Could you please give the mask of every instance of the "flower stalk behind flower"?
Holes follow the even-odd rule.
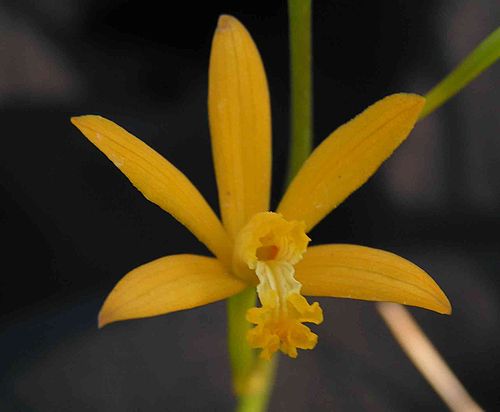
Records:
[[[500,56],[500,27],[495,30],[476,47],[460,64],[432,89],[426,95],[427,102],[420,116],[420,120],[426,117],[465,87],[481,73],[497,61]]]

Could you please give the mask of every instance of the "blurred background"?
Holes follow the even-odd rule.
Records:
[[[211,39],[219,14],[233,14],[247,26],[262,53],[271,91],[274,139],[273,206],[282,192],[287,150],[289,85],[286,1],[250,1],[172,2],[72,0],[0,1],[0,114],[3,138],[0,153],[0,222],[2,269],[0,284],[0,411],[224,411],[233,409],[225,336],[225,306],[224,302],[156,318],[118,323],[97,331],[96,316],[105,297],[121,277],[136,266],[162,256],[177,253],[208,253],[187,230],[136,191],[114,166],[68,122],[71,115],[100,114],[114,120],[145,141],[181,169],[217,209],[217,196],[211,157],[206,104],[208,62]],[[365,186],[354,194],[311,233],[313,244],[343,242],[360,244],[397,252],[427,270],[446,292],[455,310],[450,317],[412,308],[413,314],[475,399],[489,411],[497,405],[500,376],[500,283],[498,279],[500,216],[500,140],[498,134],[498,66],[488,70],[442,108],[417,125],[410,138]],[[371,1],[325,0],[314,2],[315,124],[316,142],[379,98],[400,91],[426,93],[499,24],[500,7],[495,1]],[[445,406],[403,354],[371,303],[337,299],[320,299],[326,321],[314,330],[321,336],[316,350],[301,352],[297,360],[281,359],[277,386],[271,401],[271,411],[356,411],[445,410]]]

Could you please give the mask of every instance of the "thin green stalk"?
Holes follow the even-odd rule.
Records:
[[[247,331],[253,326],[245,318],[247,310],[255,306],[256,300],[256,293],[255,288],[247,288],[246,290],[228,300],[228,341],[233,380],[233,389],[237,398],[236,412],[262,412],[266,410],[273,385],[277,360],[277,356],[271,361],[265,361],[257,358],[256,351],[250,348],[246,339]]]
[[[256,358],[255,351],[250,348],[246,340],[246,333],[252,327],[245,317],[248,309],[255,306],[256,298],[256,293],[255,288],[248,288],[241,293],[230,298],[227,305],[228,317],[228,346],[232,371],[233,383],[233,387],[234,391],[237,395],[245,391],[245,383],[253,368]]]
[[[420,119],[422,119],[438,108],[457,93],[480,74],[495,62],[500,56],[500,27],[494,31],[484,40],[448,75],[430,91],[426,95],[427,102],[421,114]]]
[[[254,372],[248,385],[250,392],[239,396],[236,412],[258,412],[267,410],[267,408],[271,394],[276,373],[276,367],[278,358],[276,354],[271,361],[257,360],[254,368]]]
[[[311,0],[288,0],[289,22],[290,68],[290,76],[291,82],[290,87],[291,103],[290,114],[291,140],[288,170],[288,182],[293,178],[312,150],[313,136],[312,122],[313,116],[312,87],[312,63]]]

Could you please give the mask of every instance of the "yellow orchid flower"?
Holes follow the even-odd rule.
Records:
[[[136,268],[119,281],[106,300],[99,314],[99,327],[116,321],[160,315],[203,305],[233,296],[248,287],[256,287],[261,306],[248,310],[246,319],[256,326],[248,332],[247,339],[251,348],[261,348],[261,358],[268,359],[279,350],[294,358],[298,349],[313,349],[318,338],[304,323],[321,323],[324,317],[318,302],[310,304],[304,296],[326,296],[378,301],[389,301],[426,308],[441,313],[450,314],[451,307],[447,297],[428,274],[412,263],[392,253],[362,246],[337,244],[308,247],[310,230],[372,175],[410,133],[424,105],[425,99],[415,94],[394,94],[380,100],[332,133],[312,154],[292,181],[275,212],[269,211],[271,176],[271,122],[268,86],[261,58],[251,36],[238,20],[229,16],[221,16],[214,36],[210,60],[208,105],[212,145],[222,223],[187,177],[155,151],[112,121],[93,115],[73,117],[71,122],[124,173],[146,198],[159,206],[188,228],[214,254],[215,258],[185,254],[164,257]]]

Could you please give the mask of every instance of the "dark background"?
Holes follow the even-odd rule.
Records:
[[[0,411],[160,411],[231,410],[233,403],[226,355],[224,302],[151,319],[118,323],[98,332],[95,319],[102,301],[122,275],[134,267],[164,255],[183,252],[208,253],[187,230],[147,200],[68,122],[71,115],[97,113],[111,118],[141,138],[179,167],[217,208],[217,197],[211,159],[206,106],[209,49],[218,14],[234,14],[248,27],[262,54],[271,90],[274,140],[273,191],[274,206],[283,186],[288,130],[288,59],[286,2],[247,1],[173,2],[70,0],[22,0],[0,2],[0,116],[3,134],[0,152],[0,224],[2,269],[0,279]],[[443,288],[455,307],[450,318],[420,309],[410,309],[477,402],[490,410],[496,406],[500,365],[497,355],[500,342],[500,284],[498,279],[500,215],[500,142],[498,134],[498,68],[491,69],[433,115],[417,125],[410,138],[365,186],[354,194],[310,234],[314,243],[349,242],[391,250],[423,266]],[[314,2],[315,118],[316,142],[382,96],[399,91],[425,93],[494,29],[500,12],[494,1],[318,1]],[[321,299],[326,321],[316,329],[321,339],[313,352],[301,352],[297,360],[282,359],[271,411],[338,410],[442,410],[446,408],[400,350],[370,303],[336,299]]]

